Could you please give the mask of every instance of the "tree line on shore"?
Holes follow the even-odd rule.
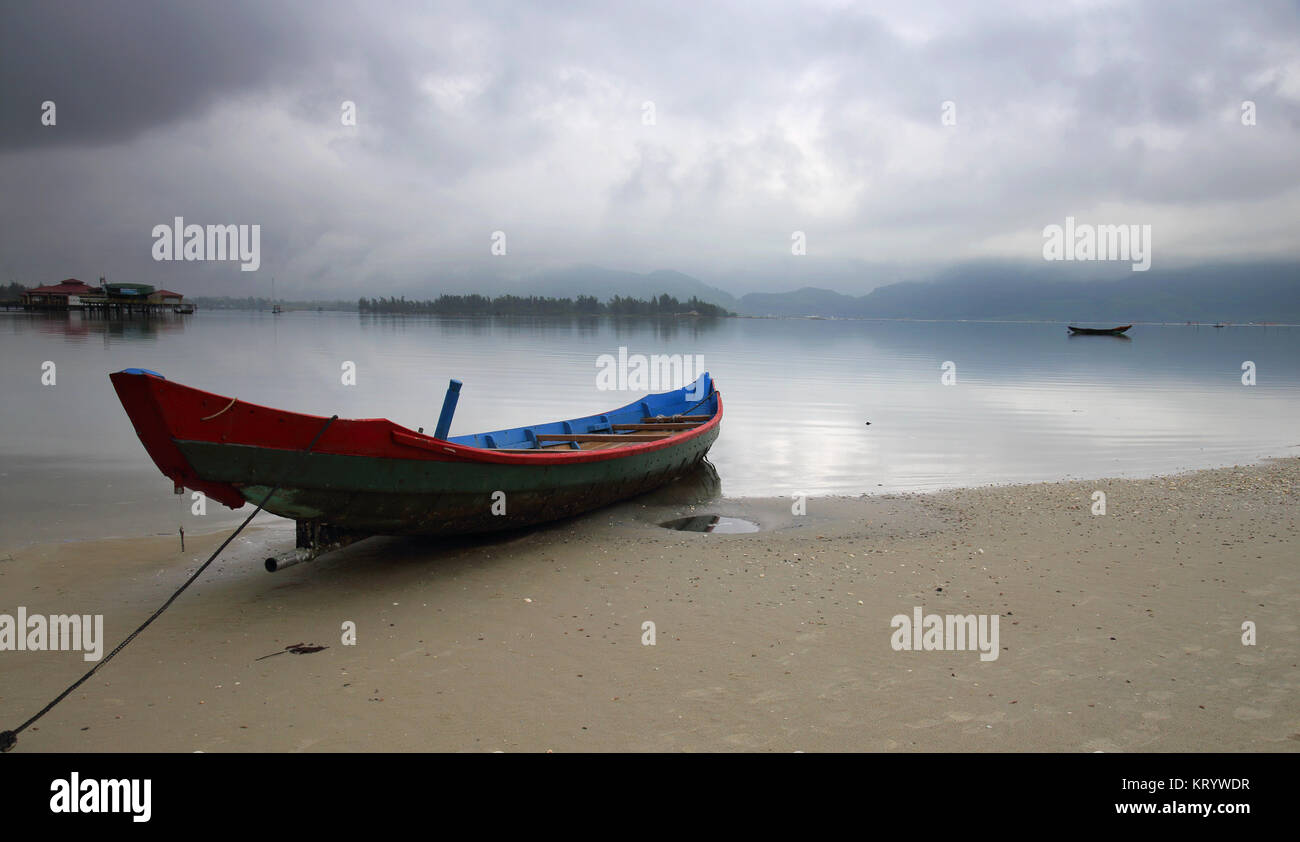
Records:
[[[197,296],[189,300],[201,309],[236,310],[267,310],[278,304],[286,309],[328,311],[355,311],[355,302],[338,300],[307,301],[287,300],[279,298],[273,299],[266,297],[211,297]]]
[[[386,314],[491,315],[613,315],[666,316],[675,315],[724,316],[733,315],[724,308],[693,297],[684,302],[666,294],[644,300],[616,295],[603,303],[593,296],[580,295],[576,299],[509,295],[493,297],[476,294],[462,295],[444,295],[432,300],[408,300],[404,297],[359,298],[357,306],[360,313]]]
[[[433,300],[409,300],[405,297],[359,297],[354,308],[360,313],[383,314],[427,314],[460,316],[481,315],[580,315],[659,316],[694,315],[705,317],[721,317],[735,315],[725,308],[694,296],[684,301],[666,293],[645,299],[616,295],[603,302],[594,296],[580,295],[574,298],[504,295],[494,297],[477,294],[444,294]],[[343,301],[276,301],[263,297],[196,296],[187,299],[202,309],[239,309],[256,310],[269,309],[275,302],[292,309],[335,310],[352,310],[353,304]],[[0,300],[18,300],[26,289],[21,283],[11,283],[6,287],[0,287]]]

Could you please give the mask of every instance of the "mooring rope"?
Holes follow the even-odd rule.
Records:
[[[705,398],[683,411],[670,416],[665,416],[661,415],[656,417],[665,418],[674,418],[689,415],[691,411],[709,401],[713,396],[716,390],[710,381],[710,390]]]
[[[284,480],[282,479],[266,494],[256,508],[240,525],[184,583],[156,611],[105,657],[74,683],[32,717],[15,729],[0,732],[0,752],[9,752],[17,741],[17,736],[47,713],[106,664],[156,619],[184,592],[244,529],[279,489]],[[307,457],[328,428],[339,417],[335,414],[327,420],[302,455],[302,460]]]
[[[709,401],[713,396],[716,390],[714,387],[712,382],[710,382],[710,390],[708,394],[705,398],[688,408],[679,415],[687,415],[696,408]]]

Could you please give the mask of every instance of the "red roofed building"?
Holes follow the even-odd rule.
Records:
[[[27,290],[21,295],[24,305],[40,309],[58,309],[81,308],[83,296],[97,296],[103,294],[100,288],[90,286],[76,279],[67,279],[55,285],[43,286]]]

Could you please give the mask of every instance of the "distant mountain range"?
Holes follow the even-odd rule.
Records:
[[[1137,321],[1281,322],[1300,323],[1300,263],[1284,261],[1211,264],[1182,268],[1153,266],[1148,272],[1130,272],[1126,265],[1028,264],[982,261],[962,264],[940,272],[932,280],[891,283],[858,297],[812,286],[786,293],[750,293],[739,298],[684,273],[664,270],[641,274],[588,265],[539,273],[512,285],[517,294],[563,297],[592,294],[603,301],[615,295],[644,298],[665,293],[684,300],[694,296],[743,315],[872,318],[1037,320],[1127,323]],[[873,286],[878,279],[863,278],[863,286]]]
[[[1151,270],[1118,279],[1078,280],[1052,280],[1041,267],[977,265],[953,268],[932,281],[895,283],[857,297],[811,287],[783,294],[750,294],[741,298],[738,312],[750,315],[806,315],[875,318],[1039,320],[1127,323],[1137,321],[1263,321],[1300,323],[1300,263],[1261,263],[1208,265],[1179,269]]]

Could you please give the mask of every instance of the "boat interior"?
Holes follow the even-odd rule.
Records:
[[[718,396],[707,371],[693,383],[681,389],[647,396],[623,407],[602,414],[567,420],[476,434],[448,437],[447,442],[479,448],[508,452],[592,451],[623,447],[664,439],[703,425],[712,419],[718,410]]]

